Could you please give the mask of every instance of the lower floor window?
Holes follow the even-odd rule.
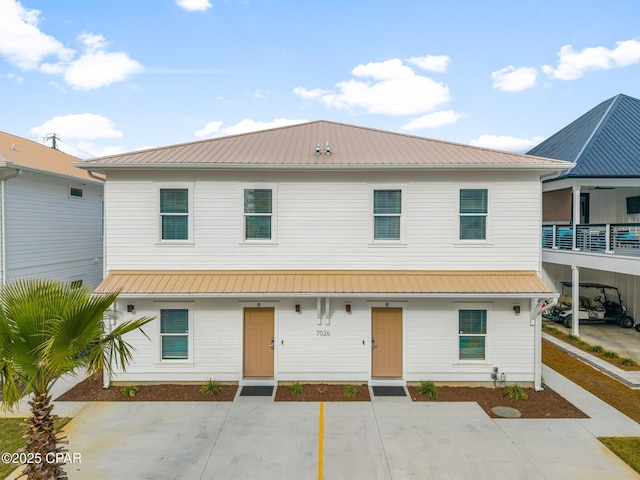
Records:
[[[459,360],[485,360],[486,348],[487,314],[487,310],[459,310]]]
[[[189,321],[188,317],[189,313],[189,309],[161,309],[160,314],[161,358],[169,360],[184,359],[188,359],[188,353]]]

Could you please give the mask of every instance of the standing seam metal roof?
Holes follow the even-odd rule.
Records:
[[[640,177],[640,100],[620,94],[601,103],[532,149],[526,154],[576,162],[575,166],[562,174],[559,178],[574,177]]]
[[[426,138],[325,121],[316,121],[307,123],[248,133],[104,157],[83,163],[80,167],[89,169],[114,168],[125,166],[147,166],[151,167],[174,166],[257,166],[289,166],[293,167],[354,166],[414,165],[419,166],[482,166],[497,165],[511,167],[528,167],[557,170],[563,165],[556,160],[546,159],[430,139]],[[325,146],[328,142],[331,148],[331,155],[325,155]],[[321,155],[315,155],[315,148],[319,143],[321,150]]]

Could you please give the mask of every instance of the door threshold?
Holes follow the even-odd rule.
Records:
[[[406,382],[404,379],[395,377],[390,378],[386,377],[377,377],[373,378],[368,382],[370,386],[405,386]]]
[[[274,378],[270,377],[263,377],[265,378],[257,377],[251,377],[249,378],[243,378],[239,383],[240,386],[277,386],[277,382]]]

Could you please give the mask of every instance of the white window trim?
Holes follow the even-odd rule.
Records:
[[[455,218],[454,246],[470,246],[493,245],[492,229],[493,193],[493,185],[486,182],[480,182],[476,183],[457,183],[455,190],[455,208],[454,212]],[[460,239],[460,191],[467,189],[487,189],[487,207],[485,240],[464,240]]]
[[[83,186],[75,185],[69,185],[68,188],[68,198],[79,201],[84,200],[85,196],[85,189]],[[81,191],[83,195],[79,196],[76,196],[71,194],[71,189],[76,189]]]
[[[194,333],[193,329],[194,319],[194,302],[156,302],[155,305],[157,312],[156,318],[157,320],[157,328],[156,337],[158,340],[157,354],[158,364],[165,365],[194,365],[194,354],[193,350],[194,344]],[[188,355],[187,359],[162,359],[162,344],[161,321],[161,309],[188,309]]]
[[[157,245],[194,245],[194,196],[193,191],[194,187],[194,183],[177,182],[179,183],[165,183],[157,184],[155,191],[156,213],[156,229]],[[187,214],[188,218],[188,238],[185,240],[168,240],[162,239],[162,216],[160,208],[160,191],[163,189],[187,189],[189,206]]]
[[[492,318],[492,303],[467,303],[462,302],[453,304],[454,320],[454,365],[463,366],[482,365],[482,366],[491,364],[490,359],[491,330]],[[487,319],[486,332],[484,335],[485,339],[485,358],[481,360],[472,360],[460,359],[460,349],[459,310],[486,310]]]
[[[241,225],[239,230],[241,235],[239,245],[277,245],[278,240],[278,183],[268,182],[270,183],[247,183],[241,184],[239,193],[240,201],[240,223]],[[271,190],[272,194],[271,230],[271,239],[246,239],[246,226],[244,206],[244,192],[248,189],[256,189]]]
[[[406,206],[407,205],[406,194],[407,190],[405,185],[391,184],[377,184],[369,186],[369,247],[391,246],[389,247],[406,246],[406,219],[407,215]],[[401,203],[400,224],[400,240],[381,240],[375,239],[375,227],[374,204],[374,192],[378,190],[401,190]]]

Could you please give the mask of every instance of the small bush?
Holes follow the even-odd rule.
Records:
[[[126,385],[128,386],[123,386],[121,389],[121,394],[126,397],[134,397],[138,392],[138,388],[134,385]]]
[[[624,357],[626,358],[622,358],[619,363],[624,366],[634,367],[638,366],[638,363],[636,361],[629,357]]]
[[[588,348],[589,346],[590,345],[586,342],[582,340],[581,340],[576,344],[580,347],[584,348]]]
[[[614,359],[619,357],[618,353],[614,351],[609,350],[605,350],[603,354],[606,358]]]
[[[295,397],[303,394],[304,390],[304,389],[303,385],[296,381],[292,384],[291,384],[289,388],[291,397]]]
[[[438,396],[438,389],[434,382],[430,381],[424,381],[420,383],[419,392],[427,398],[436,399]]]
[[[594,352],[595,353],[601,353],[605,350],[604,349],[602,346],[598,345],[594,345],[590,347],[590,351]]]
[[[513,400],[525,400],[529,397],[524,390],[517,384],[508,386],[504,388],[504,396],[508,397]]]
[[[347,397],[348,397],[352,398],[357,396],[358,392],[358,390],[356,386],[352,385],[346,385],[343,389],[343,394]]]
[[[207,396],[212,395],[216,395],[220,390],[220,383],[212,379],[210,379],[201,387],[200,391],[203,395]]]
[[[567,337],[567,341],[572,342],[577,342],[579,341],[579,337],[573,334],[567,334],[566,339]]]

